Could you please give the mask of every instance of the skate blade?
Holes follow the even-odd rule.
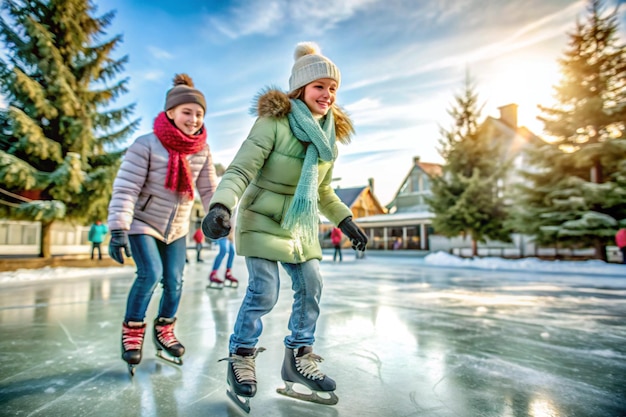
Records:
[[[277,393],[292,398],[304,401],[326,405],[334,405],[338,403],[338,398],[333,391],[315,391],[309,389],[310,393],[304,393],[296,391],[293,387],[295,383],[287,381],[283,381],[285,382],[285,388],[277,388]]]
[[[131,377],[134,377],[135,373],[135,369],[136,365],[134,364],[127,364],[129,373]]]
[[[233,288],[238,288],[239,284],[238,282],[236,283],[235,283],[228,281],[228,283],[225,282],[224,286],[226,287]]]
[[[182,366],[183,362],[182,359],[183,358],[170,356],[164,353],[163,352],[162,350],[158,350],[156,354],[157,357],[167,362],[178,366]]]
[[[240,397],[235,394],[231,389],[226,390],[227,395],[231,400],[236,405],[243,411],[248,414],[250,413],[250,398],[248,397]]]
[[[216,283],[210,282],[206,287],[206,289],[211,289],[222,290],[224,286],[224,284],[222,283]]]

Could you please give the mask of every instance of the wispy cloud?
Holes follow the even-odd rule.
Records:
[[[160,48],[153,46],[148,46],[147,48],[151,55],[155,58],[161,60],[170,60],[174,58],[174,55]]]
[[[297,27],[304,29],[304,32],[312,34],[321,34],[333,28],[340,23],[350,19],[360,11],[369,7],[369,6],[384,1],[378,0],[348,0],[333,2],[331,7],[320,7],[320,2],[317,0],[301,0],[299,1],[287,1],[290,21]]]
[[[165,75],[163,71],[159,70],[151,70],[153,71],[148,71],[144,73],[142,78],[145,80],[152,81],[158,81],[162,79]]]
[[[311,35],[321,34],[334,27],[339,23],[349,19],[360,10],[382,0],[348,0],[337,2],[333,2],[331,11],[328,7],[320,7],[319,0],[302,0],[298,1],[286,0],[276,0],[272,1],[242,1],[231,7],[225,15],[209,16],[208,21],[211,26],[228,38],[233,39],[257,34],[268,35],[279,33],[287,27],[297,27],[299,32]]]
[[[208,16],[209,25],[230,39],[235,39],[245,36],[259,33],[268,34],[275,33],[282,25],[281,23],[284,19],[284,8],[281,1],[276,1],[260,2],[252,1],[237,5],[231,8],[226,15],[214,16]]]
[[[244,107],[238,107],[240,108],[235,108],[225,109],[221,111],[213,112],[208,112],[206,116],[215,118],[233,115],[237,115],[244,114],[247,112],[248,108]]]
[[[470,64],[494,58],[540,44],[548,39],[563,35],[567,30],[571,29],[576,16],[584,7],[584,1],[578,1],[559,11],[526,24],[507,36],[501,32],[485,34],[480,31],[469,33],[464,33],[452,39],[445,37],[430,40],[427,44],[417,41],[408,44],[403,48],[388,56],[379,58],[381,65],[377,66],[378,70],[373,76],[361,79],[347,86],[345,90],[352,90],[389,82],[408,77],[416,76],[448,69],[458,69]],[[478,37],[498,38],[504,35],[503,39],[488,43],[480,42]],[[386,62],[393,63],[393,68],[379,69]],[[471,45],[481,45],[476,48]]]

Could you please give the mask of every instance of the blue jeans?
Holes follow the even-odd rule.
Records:
[[[186,239],[183,237],[169,244],[163,242],[149,235],[128,235],[133,259],[137,267],[136,278],[129,293],[125,317],[125,321],[143,322],[153,293],[158,283],[162,282],[163,290],[157,317],[170,318],[175,318],[181,297],[186,253]]]
[[[262,332],[263,327],[261,318],[272,310],[278,299],[280,284],[278,262],[260,258],[246,257],[246,263],[249,274],[248,287],[236,320],[233,333],[230,338],[229,350],[232,354],[240,347],[251,348],[255,347]],[[320,313],[319,303],[323,285],[322,278],[319,271],[319,261],[315,259],[300,264],[280,263],[291,278],[294,294],[291,314],[288,327],[292,334],[285,337],[284,342],[286,347],[293,349],[305,346],[312,346],[315,340],[314,335],[316,328],[316,323]]]
[[[226,254],[228,253],[227,263],[226,268],[231,270],[234,260],[235,251],[233,244],[226,236],[215,241],[219,246],[219,252],[214,261],[213,268],[211,269],[215,270],[219,269],[221,263]]]

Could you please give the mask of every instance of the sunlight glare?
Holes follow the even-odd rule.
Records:
[[[537,398],[533,399],[529,405],[529,416],[534,417],[558,417],[559,414],[549,400],[544,398]]]
[[[515,102],[518,106],[518,126],[524,126],[537,135],[541,135],[543,131],[543,123],[536,119],[540,112],[537,105],[550,106],[555,105],[554,92],[554,86],[558,84],[560,77],[558,63],[554,60],[539,60],[521,56],[514,59],[503,60],[495,67],[493,72],[487,77],[481,77],[478,84],[478,91],[486,98],[485,116],[490,115],[494,117],[499,117],[498,107]]]

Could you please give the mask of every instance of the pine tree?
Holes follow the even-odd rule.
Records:
[[[7,50],[6,56],[0,60],[0,89],[9,107],[0,111],[0,175],[3,179],[0,197],[0,216],[42,222],[41,257],[50,257],[50,227],[54,221],[61,220],[84,224],[97,218],[105,218],[113,180],[119,166],[121,152],[106,152],[134,131],[140,120],[128,121],[134,110],[134,104],[111,108],[112,103],[127,91],[128,78],[117,80],[128,58],[115,59],[110,56],[122,39],[119,35],[107,40],[101,39],[114,17],[115,12],[108,12],[99,17],[92,17],[96,10],[89,0],[4,0],[0,10],[0,36]]]
[[[475,257],[478,253],[477,244],[488,239],[510,241],[510,236],[504,224],[507,212],[499,185],[507,166],[506,162],[502,160],[502,154],[500,144],[489,140],[478,124],[481,110],[478,105],[478,97],[467,74],[464,90],[455,96],[455,103],[449,111],[454,121],[452,128],[448,130],[442,128],[439,153],[445,160],[441,176],[432,178],[432,196],[427,199],[431,209],[434,213],[433,226],[437,232],[451,238],[460,235],[470,236],[472,240],[472,252]]]
[[[623,180],[623,162],[626,157],[626,142],[624,133],[626,121],[626,48],[618,43],[618,28],[616,11],[604,14],[601,0],[591,0],[588,5],[588,16],[585,22],[577,22],[575,30],[569,35],[569,43],[560,62],[562,78],[555,88],[555,107],[539,106],[543,115],[538,118],[544,122],[544,130],[552,139],[547,143],[535,144],[529,151],[530,170],[524,174],[528,182],[520,190],[516,225],[520,231],[536,236],[538,243],[569,247],[594,247],[596,258],[606,260],[605,245],[611,242],[620,221],[626,218],[626,193]]]

